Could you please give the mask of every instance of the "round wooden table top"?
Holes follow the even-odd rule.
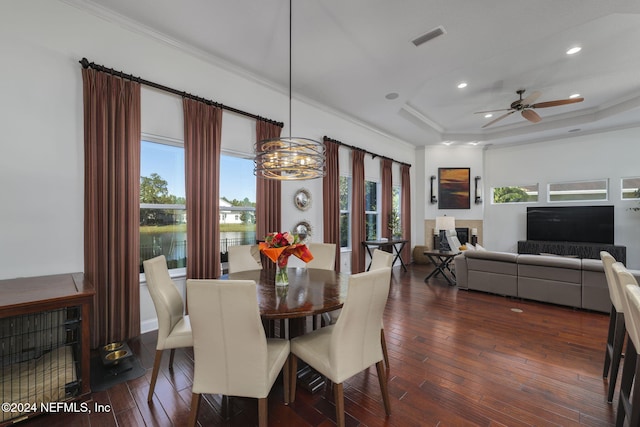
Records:
[[[289,286],[275,286],[275,266],[269,266],[261,270],[247,271],[228,274],[228,280],[254,280],[258,287],[258,300],[261,316],[265,319],[286,319],[310,316],[332,311],[342,307],[346,299],[349,275],[327,270],[304,268],[288,268]]]

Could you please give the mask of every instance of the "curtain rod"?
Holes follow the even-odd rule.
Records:
[[[331,138],[326,136],[324,136],[323,140],[335,143],[342,146],[355,150],[362,151],[368,154],[372,155],[372,158],[380,157],[380,158],[389,160],[398,164],[407,166],[411,167],[411,164],[394,160],[394,159],[384,156],[379,155],[358,147],[353,146]]]
[[[90,68],[132,81],[189,99],[195,100],[210,105],[244,116],[275,125],[283,129],[284,124],[283,122],[279,122],[269,119],[228,106],[203,98],[156,83],[119,71],[100,65],[88,61],[87,58],[83,58],[79,62],[84,69]]]

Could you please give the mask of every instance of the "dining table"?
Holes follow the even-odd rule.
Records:
[[[256,282],[258,302],[260,313],[269,334],[273,334],[272,321],[287,320],[290,338],[304,334],[307,330],[308,318],[315,319],[318,315],[342,308],[346,299],[349,280],[349,274],[327,270],[299,267],[287,269],[289,284],[285,286],[275,284],[275,264],[266,264],[262,270],[255,270],[232,273],[221,277],[232,280],[252,280]],[[298,373],[298,383],[312,393],[321,389],[324,384],[324,378],[306,364],[301,364]]]
[[[267,265],[261,270],[255,270],[232,273],[225,276],[231,280],[254,280],[257,285],[257,296],[261,317],[266,320],[289,319],[303,319],[309,316],[314,316],[341,308],[346,298],[349,279],[349,275],[329,270],[316,269],[303,267],[287,268],[289,284],[285,286],[275,284],[275,265]]]

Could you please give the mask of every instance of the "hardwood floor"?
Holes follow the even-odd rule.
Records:
[[[375,366],[349,380],[344,386],[346,426],[608,426],[614,424],[617,393],[612,406],[606,403],[607,381],[601,378],[608,321],[608,315],[496,296],[449,287],[444,281],[433,279],[426,283],[422,279],[432,270],[426,266],[413,264],[405,274],[396,266],[384,320],[391,367],[387,374],[392,414],[385,419]],[[129,342],[148,372],[145,376],[93,394],[93,401],[111,406],[112,412],[99,414],[60,414],[41,416],[25,422],[24,426],[183,426],[188,419],[193,368],[192,350],[177,350],[173,373],[168,370],[168,353],[164,356],[153,402],[150,406],[146,401],[155,345],[155,333],[149,333]],[[269,397],[269,426],[334,426],[335,414],[331,394],[323,390],[313,395],[298,386],[295,404],[284,406],[282,385],[279,379]],[[198,419],[201,426],[257,426],[257,403],[255,399],[231,398],[231,416],[227,421],[221,417],[221,396],[204,395]]]

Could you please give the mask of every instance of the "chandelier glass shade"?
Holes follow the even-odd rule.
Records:
[[[289,0],[289,137],[268,139],[259,141],[254,144],[254,174],[259,177],[280,180],[306,180],[320,178],[326,176],[325,151],[324,143],[307,138],[291,137],[292,71],[291,38],[292,30],[292,0]]]
[[[326,174],[325,159],[325,146],[320,142],[305,138],[290,137],[286,138],[276,138],[258,141],[255,145],[255,174],[260,177],[281,180],[304,180],[320,178]]]

